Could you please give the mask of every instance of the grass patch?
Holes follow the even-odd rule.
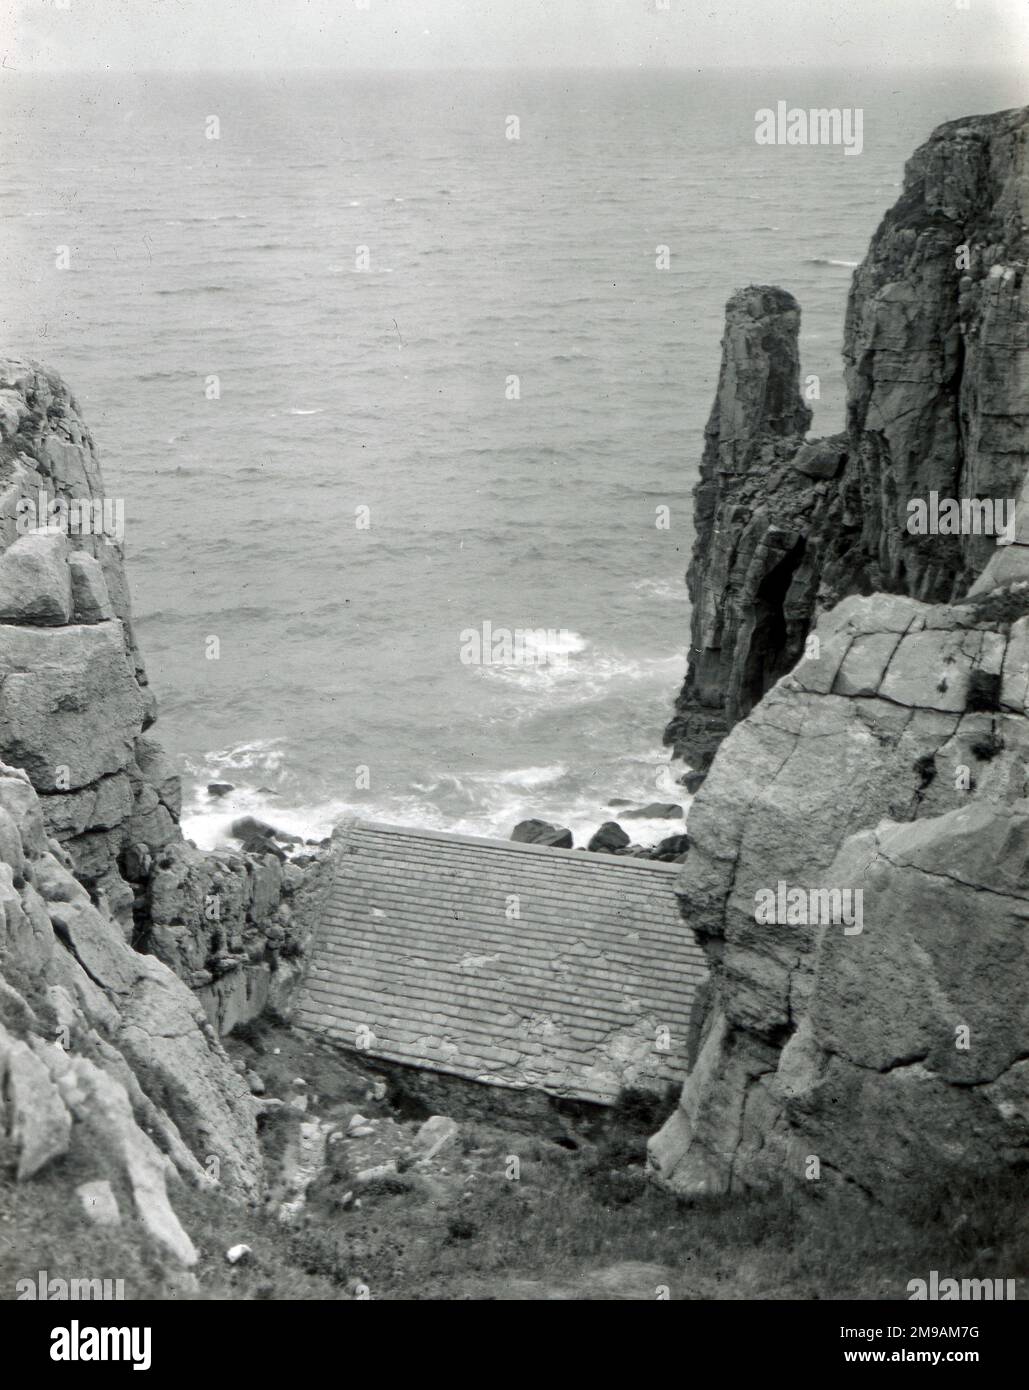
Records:
[[[337,1115],[342,1128],[356,1103],[394,1147],[398,1170],[358,1184],[356,1170],[389,1158],[390,1152],[369,1152],[379,1139],[328,1144],[325,1166],[307,1191],[307,1206],[292,1225],[225,1199],[218,1191],[170,1183],[171,1202],[198,1249],[197,1292],[168,1285],[159,1255],[135,1220],[129,1195],[118,1190],[124,1224],[110,1231],[88,1223],[73,1190],[78,1182],[107,1175],[81,1161],[58,1160],[24,1185],[0,1177],[0,1297],[15,1298],[15,1281],[46,1269],[51,1277],[124,1279],[126,1298],[341,1300],[366,1283],[374,1300],[435,1300],[628,1296],[588,1282],[597,1276],[667,1283],[672,1299],[906,1299],[908,1281],[930,1275],[1024,1280],[1029,1272],[1029,1225],[1022,1172],[982,1178],[943,1174],[893,1210],[869,1207],[858,1193],[814,1181],[780,1191],[685,1199],[658,1189],[644,1175],[645,1145],[675,1101],[629,1090],[605,1112],[528,1113],[517,1128],[507,1108],[493,1122],[477,1110],[429,1166],[410,1158],[410,1144],[422,1116],[403,1118],[383,1102],[361,1100],[375,1076],[356,1059],[277,1026],[248,1027],[229,1041],[232,1055],[259,1056],[270,1091],[285,1090],[301,1074],[310,1085],[312,1115]],[[299,1114],[277,1109],[261,1121],[261,1136],[272,1183]],[[251,1258],[229,1266],[225,1251],[241,1242],[252,1247]]]
[[[886,1210],[870,1210],[859,1197],[838,1191],[816,1193],[814,1184],[779,1192],[684,1200],[662,1192],[641,1177],[598,1178],[574,1159],[523,1174],[522,1184],[498,1181],[475,1192],[437,1237],[406,1242],[399,1271],[395,1252],[375,1249],[373,1219],[359,1235],[363,1272],[377,1297],[413,1299],[484,1297],[515,1274],[547,1284],[574,1283],[582,1271],[631,1261],[666,1268],[673,1298],[905,1299],[911,1278],[927,1278],[930,1269],[987,1277],[1023,1277],[1027,1270],[1023,1180],[999,1180],[985,1187],[942,1189],[923,1197],[907,1221]]]

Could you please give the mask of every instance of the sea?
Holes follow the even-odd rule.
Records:
[[[185,832],[204,848],[222,842],[234,817],[252,813],[291,833],[318,839],[343,815],[506,838],[518,820],[536,816],[571,827],[578,844],[626,803],[689,802],[660,738],[685,670],[690,612],[683,579],[693,539],[691,497],[717,377],[724,302],[747,283],[781,284],[801,301],[803,374],[818,379],[813,434],[835,431],[843,421],[842,329],[849,279],[884,211],[898,198],[904,161],[938,122],[1024,102],[1019,74],[1002,71],[658,71],[33,75],[5,69],[1,88],[3,347],[58,368],[72,388],[100,447],[108,494],[125,500],[125,550],[139,636],[161,713],[155,731],[183,774]],[[754,114],[777,104],[863,110],[863,148],[757,145]],[[683,828],[664,819],[626,822],[645,844]],[[474,660],[485,624],[517,639]]]

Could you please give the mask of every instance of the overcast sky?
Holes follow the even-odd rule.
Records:
[[[0,50],[4,66],[24,70],[308,68],[672,67],[779,66],[984,65],[1029,63],[1029,3],[1025,0],[724,0],[0,0]]]

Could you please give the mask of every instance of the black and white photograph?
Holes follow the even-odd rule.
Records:
[[[1029,1288],[1029,9],[1017,0],[2,0],[0,45],[0,1299],[28,1365],[110,1363],[104,1370],[238,1369],[236,1343],[260,1373],[265,1301],[294,1304],[277,1334],[325,1342],[344,1302],[666,1302],[701,1304],[670,1325],[760,1369],[788,1337],[790,1370],[959,1362],[994,1370]],[[183,1344],[181,1304],[225,1339],[207,1352]]]

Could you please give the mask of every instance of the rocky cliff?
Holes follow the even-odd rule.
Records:
[[[188,1266],[195,1254],[168,1201],[166,1183],[177,1176],[214,1185],[237,1199],[256,1197],[262,1179],[253,1100],[221,1048],[219,1033],[283,996],[296,968],[288,959],[303,949],[290,908],[304,871],[271,853],[202,854],[180,833],[180,780],[149,732],[157,712],[133,629],[117,519],[119,501],[105,496],[95,445],[61,378],[34,364],[4,359],[0,364],[0,1163],[25,1180],[62,1155],[122,1196],[170,1260]]]
[[[269,854],[202,854],[185,841],[178,826],[181,803],[179,779],[150,732],[157,709],[134,633],[121,541],[114,519],[124,511],[124,501],[106,496],[94,442],[68,389],[56,374],[31,363],[3,359],[0,363],[0,758],[26,771],[39,797],[47,833],[62,846],[96,907],[116,921],[134,943],[167,963],[199,993],[219,1032],[255,1013],[293,978],[288,959],[296,952],[289,899],[300,883],[300,870]]]
[[[974,533],[914,535],[907,528],[911,499],[1017,497],[1026,470],[1025,322],[1021,276],[1026,257],[1025,111],[959,120],[940,127],[907,163],[903,195],[885,217],[852,281],[843,346],[848,388],[847,430],[830,438],[806,440],[810,414],[799,392],[799,305],[784,290],[755,286],[735,294],[727,307],[720,376],[695,495],[697,539],[687,579],[693,608],[689,672],[665,737],[677,754],[703,770],[724,735],[802,655],[806,636],[818,616],[849,594],[897,593],[931,602],[948,602],[965,593],[994,551],[993,537]]]
[[[43,805],[24,771],[0,763],[0,1163],[25,1181],[54,1159],[72,1155],[78,1170],[122,1193],[154,1240],[179,1264],[190,1265],[196,1256],[168,1201],[168,1178],[216,1184],[229,1196],[256,1197],[262,1176],[252,1098],[228,1061],[196,997],[166,964],[132,949],[109,914],[96,907],[73,873],[70,857],[46,831]]]
[[[703,942],[712,970],[712,1000],[701,1045],[678,1110],[651,1143],[651,1167],[662,1182],[681,1191],[717,1191],[805,1178],[846,1182],[882,1199],[955,1166],[984,1173],[1029,1159],[1029,1015],[1025,992],[1029,889],[1029,474],[1025,443],[1029,396],[1025,213],[1029,112],[1010,112],[943,125],[908,163],[903,196],[886,216],[853,280],[846,323],[848,430],[830,440],[804,441],[805,409],[797,394],[797,304],[780,290],[750,289],[730,300],[720,380],[698,490],[698,540],[688,579],[694,603],[691,668],[668,735],[682,755],[710,769],[690,813],[690,851],[678,884],[684,915]],[[908,531],[909,501],[935,493],[950,499],[1018,499],[1010,545],[972,532],[916,535]],[[848,927],[822,910],[759,920],[758,903],[794,887],[818,905],[860,891],[861,921]]]

